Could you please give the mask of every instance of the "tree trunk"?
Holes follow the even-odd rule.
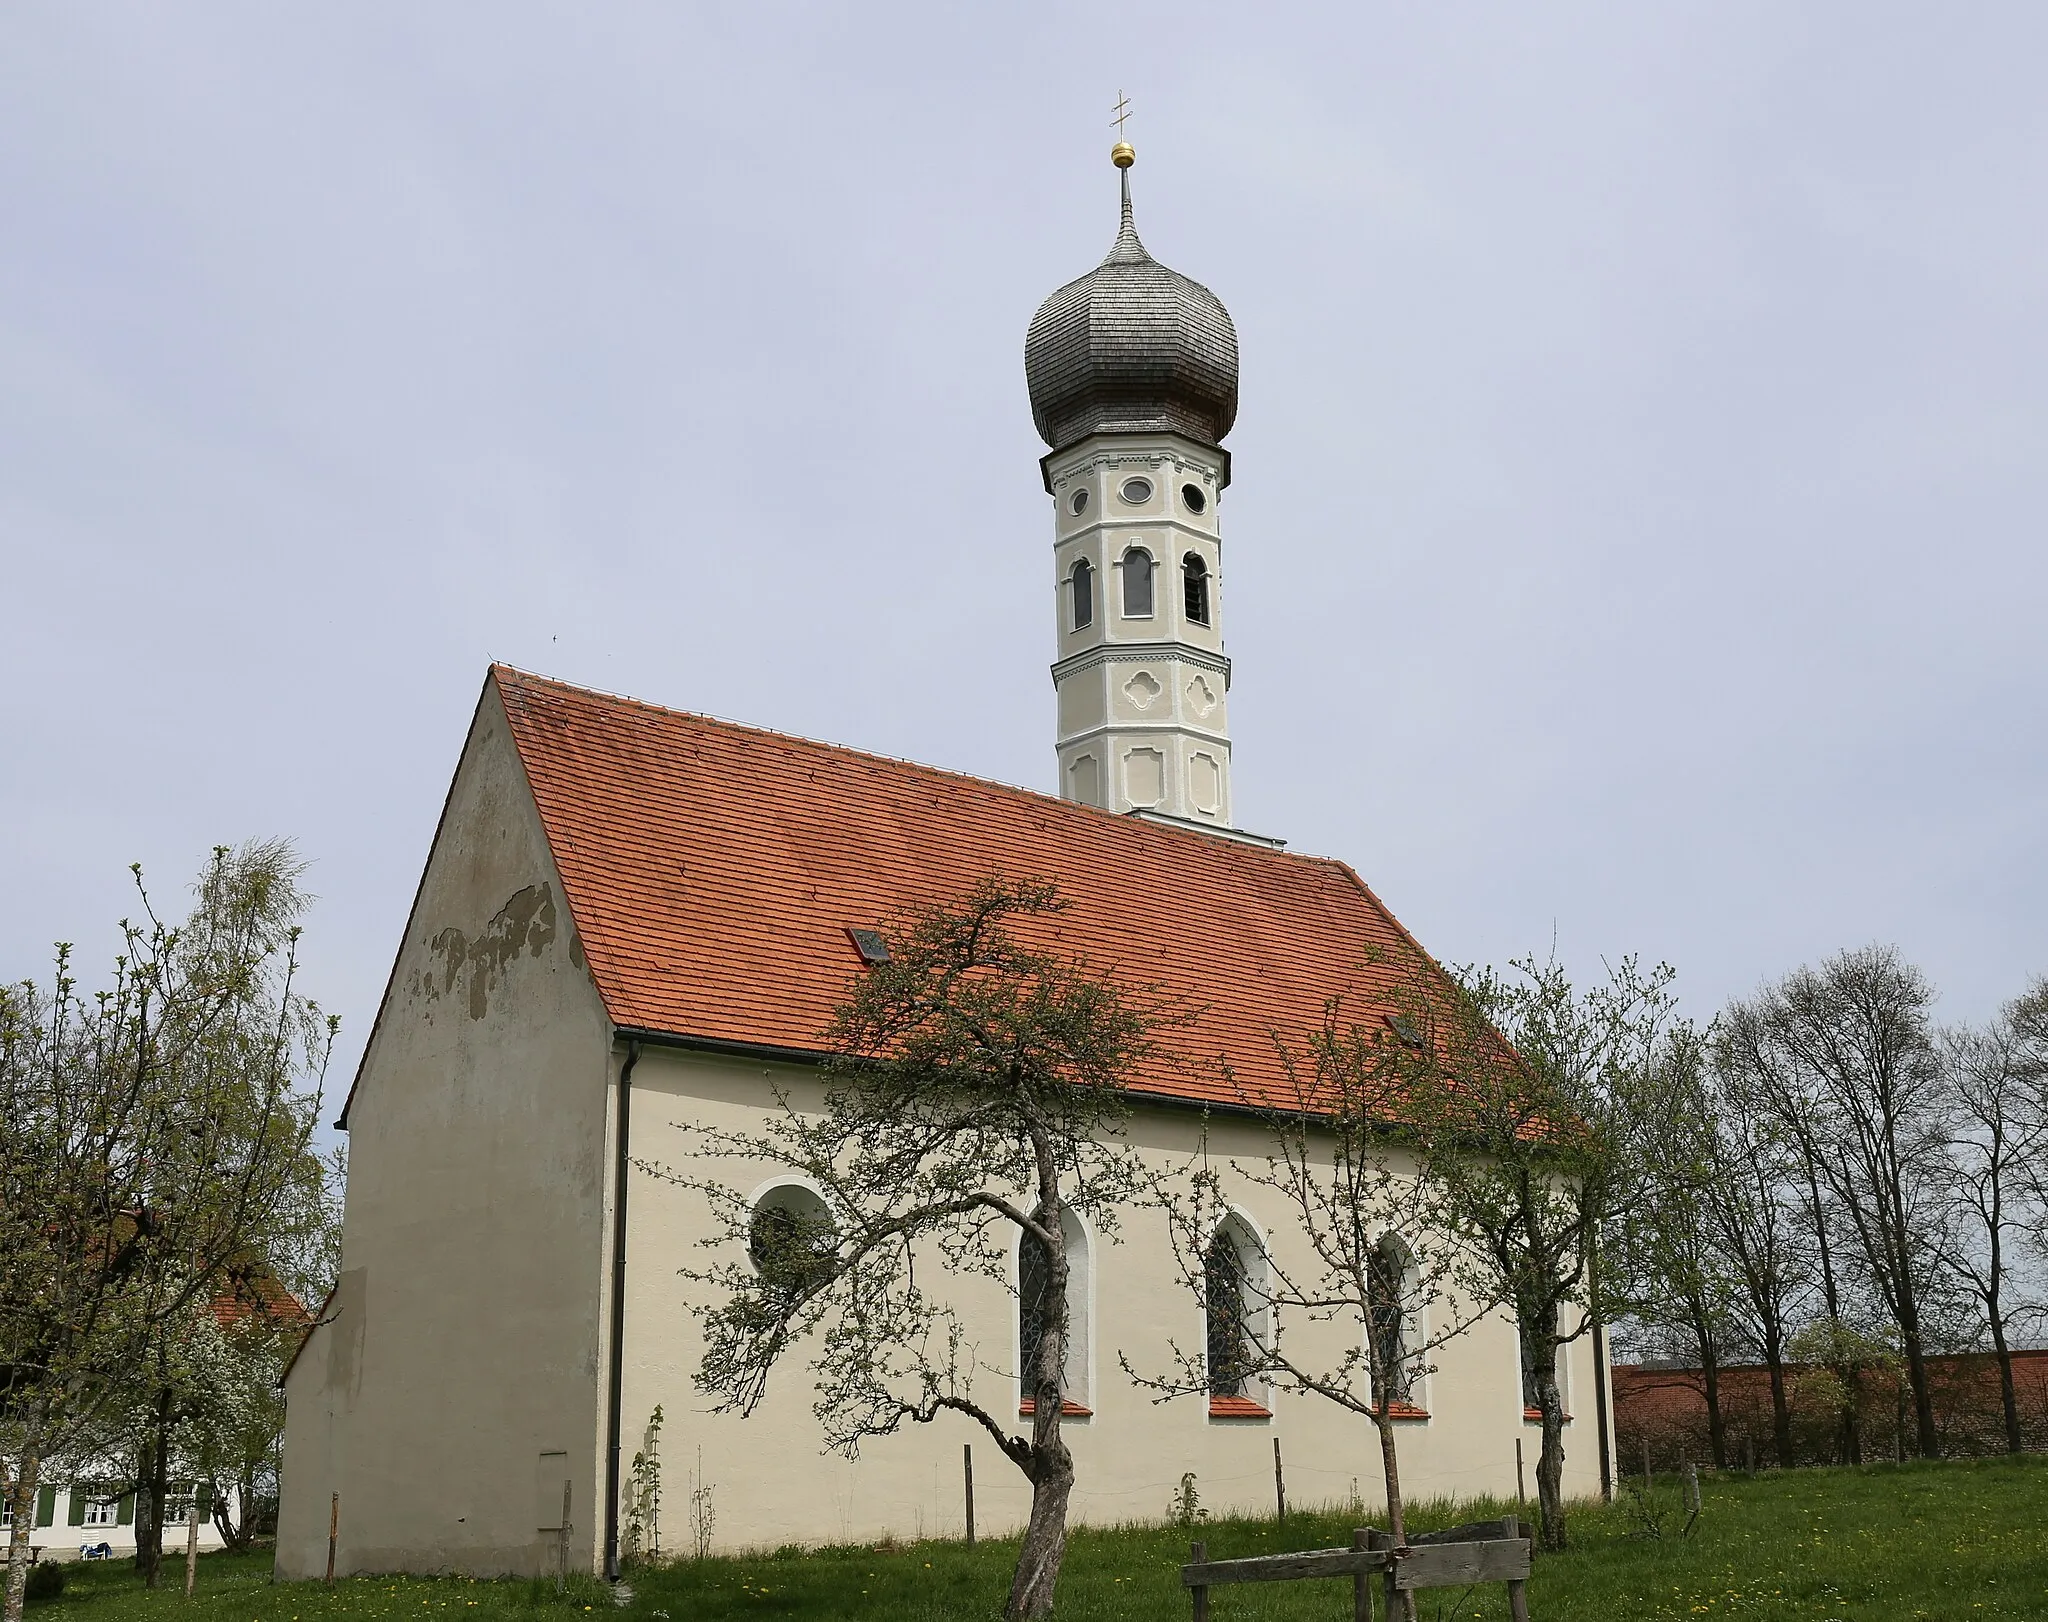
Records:
[[[2008,1452],[2016,1454],[2025,1451],[2017,1404],[2011,1352],[2006,1339],[2001,1315],[1995,1309],[1989,1321],[1999,1373],[2004,1426]]]
[[[1564,1456],[1563,1443],[1563,1417],[1555,1380],[1553,1376],[1543,1382],[1542,1447],[1536,1469],[1543,1548],[1553,1551],[1562,1550],[1566,1542],[1566,1527],[1561,1485]]]
[[[41,1461],[32,1451],[18,1460],[17,1473],[10,1486],[10,1507],[13,1519],[9,1547],[5,1589],[4,1622],[20,1622],[29,1570],[30,1537]]]
[[[1727,1464],[1726,1429],[1720,1394],[1720,1373],[1717,1348],[1711,1337],[1702,1337],[1702,1361],[1711,1459],[1716,1470],[1726,1470]]]
[[[249,1544],[250,1506],[253,1502],[253,1470],[245,1463],[241,1476],[237,1502],[239,1517],[229,1511],[227,1493],[212,1484],[209,1489],[212,1519],[226,1551],[234,1553],[244,1552]]]
[[[1395,1547],[1406,1547],[1405,1515],[1393,1421],[1376,1412],[1373,1417],[1381,1445],[1390,1533]],[[1396,1602],[1401,1608],[1391,1622],[1413,1622],[1415,1614],[1413,1592],[1400,1591],[1400,1597]]]
[[[1071,1457],[1057,1434],[1058,1414],[1053,1414],[1054,1440],[1050,1450],[1035,1449],[1032,1504],[1005,1612],[1006,1622],[1027,1622],[1051,1614],[1066,1541],[1068,1506],[1074,1479]]]
[[[167,1387],[159,1391],[152,1426],[144,1447],[136,1503],[136,1565],[149,1589],[157,1588],[161,1572],[163,1520],[167,1487],[169,1430],[173,1396]]]
[[[1765,1354],[1768,1369],[1772,1407],[1773,1441],[1779,1469],[1793,1468],[1793,1448],[1790,1413],[1782,1345],[1775,1333],[1766,1341]]]
[[[1933,1407],[1930,1378],[1922,1345],[1916,1311],[1912,1315],[1914,1320],[1903,1336],[1919,1457],[1931,1459],[1940,1457],[1940,1448]]]
[[[1064,1554],[1068,1505],[1074,1480],[1072,1458],[1062,1436],[1065,1360],[1070,1331],[1070,1270],[1065,1248],[1064,1212],[1057,1181],[1057,1169],[1045,1144],[1035,1134],[1040,1196],[1032,1218],[1051,1241],[1045,1244],[1047,1275],[1036,1366],[1028,1371],[1033,1399],[1032,1434],[1025,1471],[1033,1486],[1032,1504],[1005,1612],[1006,1622],[1027,1622],[1050,1615]]]
[[[1840,1428],[1840,1462],[1855,1465],[1863,1463],[1862,1452],[1863,1371],[1861,1365],[1852,1361],[1838,1366],[1837,1371],[1843,1380],[1846,1393]],[[1842,1326],[1838,1317],[1832,1321],[1838,1332]]]

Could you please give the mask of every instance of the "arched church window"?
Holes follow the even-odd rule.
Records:
[[[1259,1264],[1263,1258],[1255,1240],[1234,1216],[1219,1226],[1204,1255],[1208,1384],[1211,1398],[1247,1398],[1260,1363],[1264,1311]]]
[[[1524,1414],[1533,1419],[1541,1413],[1541,1397],[1538,1368],[1531,1366],[1526,1347],[1521,1345],[1522,1337],[1517,1334],[1518,1357],[1521,1367]],[[1558,1343],[1554,1349],[1553,1375],[1557,1388],[1561,1407],[1568,1416],[1572,1407],[1568,1379],[1567,1347]]]
[[[749,1253],[756,1270],[768,1284],[794,1292],[814,1286],[829,1271],[837,1240],[836,1227],[822,1198],[813,1190],[801,1184],[784,1184],[771,1189],[756,1201],[749,1227]]]
[[[1094,569],[1085,558],[1075,564],[1070,576],[1072,628],[1077,630],[1092,624],[1094,591]]]
[[[1124,617],[1150,617],[1154,612],[1154,561],[1148,552],[1134,546],[1124,554],[1121,563],[1123,600]]]
[[[1090,1257],[1085,1229],[1073,1211],[1062,1212],[1063,1245],[1068,1272],[1066,1337],[1062,1362],[1063,1401],[1082,1407],[1087,1405],[1089,1267]],[[1036,1367],[1048,1325],[1051,1300],[1051,1262],[1044,1245],[1033,1234],[1021,1235],[1018,1252],[1019,1379],[1021,1403],[1029,1407]]]
[[[1210,619],[1209,596],[1209,578],[1204,560],[1196,553],[1188,553],[1183,561],[1184,611],[1187,619],[1192,623],[1207,626]]]
[[[1385,1394],[1391,1403],[1413,1402],[1414,1373],[1411,1346],[1412,1315],[1411,1288],[1411,1259],[1400,1239],[1391,1233],[1383,1236],[1367,1255],[1369,1322],[1374,1362],[1385,1385]]]

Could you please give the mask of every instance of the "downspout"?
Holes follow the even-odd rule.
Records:
[[[614,1217],[610,1311],[605,1515],[604,1520],[604,1574],[607,1581],[616,1582],[619,1577],[619,1501],[621,1470],[621,1421],[627,1249],[627,1206],[630,1168],[629,1147],[631,1076],[641,1054],[638,1038],[629,1040],[627,1054],[619,1073],[615,1162]]]
[[[1598,1283],[1598,1256],[1596,1243],[1591,1264],[1593,1287],[1591,1293],[1595,1316],[1593,1322],[1593,1342],[1597,1440],[1600,1458],[1600,1483],[1602,1502],[1611,1503],[1613,1499],[1612,1461],[1611,1455],[1607,1350],[1605,1325],[1598,1313],[1600,1298]]]

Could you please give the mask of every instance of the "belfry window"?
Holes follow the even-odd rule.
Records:
[[[1199,555],[1190,552],[1183,559],[1184,613],[1191,623],[1207,626],[1210,621],[1209,594],[1209,579],[1205,563]]]
[[[1094,572],[1091,564],[1085,558],[1075,564],[1070,576],[1072,628],[1078,630],[1091,625],[1093,616]]]
[[[1127,617],[1151,617],[1154,612],[1154,561],[1148,552],[1134,547],[1123,555],[1121,566],[1122,572],[1123,614]]]

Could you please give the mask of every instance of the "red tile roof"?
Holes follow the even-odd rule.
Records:
[[[1163,1033],[1180,1062],[1155,1064],[1138,1082],[1143,1091],[1197,1101],[1234,1102],[1219,1060],[1251,1091],[1281,1084],[1274,1033],[1298,1049],[1322,1024],[1325,999],[1344,993],[1349,1017],[1375,1022],[1394,1006],[1384,993],[1422,957],[1418,947],[1350,867],[1087,807],[1018,788],[593,692],[499,666],[492,669],[597,987],[616,1026],[812,1052],[861,963],[846,929],[876,925],[910,904],[950,900],[987,873],[1054,879],[1072,907],[1042,927],[1054,949],[1081,955],[1128,986],[1153,985],[1202,1009],[1191,1025]]]

